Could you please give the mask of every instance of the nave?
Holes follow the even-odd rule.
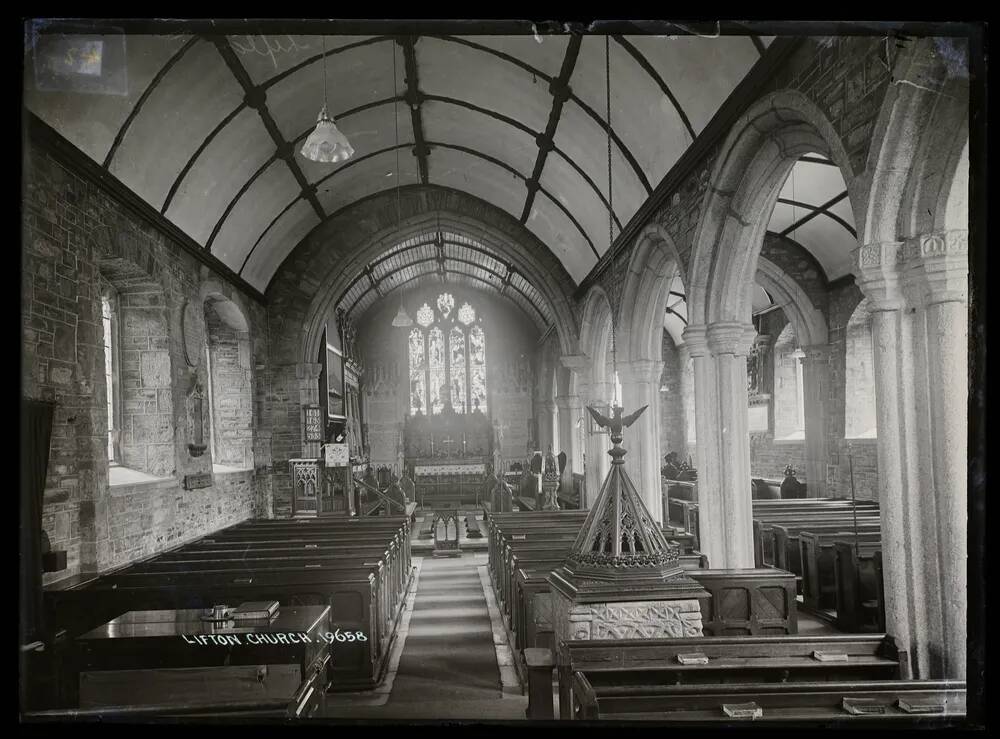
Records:
[[[976,23],[818,26],[738,22],[572,23],[304,20],[63,20],[25,20],[21,226],[20,715],[22,722],[336,721],[603,722],[940,727],[982,722],[985,539],[983,276],[984,29]]]

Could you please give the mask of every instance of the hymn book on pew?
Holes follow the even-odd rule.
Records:
[[[848,661],[848,655],[845,653],[830,652],[815,650],[812,654],[813,658],[819,661],[827,662],[838,661]]]
[[[728,716],[735,718],[754,719],[761,718],[763,714],[762,708],[755,702],[751,702],[732,704],[723,704],[722,707],[724,713]]]
[[[908,713],[944,713],[944,705],[939,703],[919,702],[901,698],[897,700],[898,708]]]
[[[842,704],[844,710],[853,715],[886,714],[886,705],[872,698],[843,697]]]
[[[709,660],[707,656],[703,653],[698,652],[694,653],[677,654],[676,658],[679,663],[685,665],[704,664],[708,664]]]
[[[277,611],[279,607],[279,601],[254,601],[252,602],[245,602],[241,604],[231,612],[230,617],[236,620],[247,620],[270,619]]]

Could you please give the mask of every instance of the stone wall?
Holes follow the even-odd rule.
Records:
[[[118,309],[121,404],[121,465],[159,477],[171,476],[174,472],[174,444],[173,407],[167,312],[163,292],[156,284],[128,286],[117,289]]]
[[[245,469],[253,469],[252,389],[252,374],[249,333],[235,329],[222,320],[212,304],[208,302],[205,311],[208,345],[210,356],[214,436],[214,463]]]
[[[186,252],[162,229],[99,183],[69,155],[57,154],[29,137],[23,152],[21,384],[24,396],[56,402],[42,516],[54,550],[67,550],[68,569],[45,575],[45,583],[78,573],[100,571],[171,546],[184,537],[207,532],[253,515],[266,515],[270,455],[264,440],[254,442],[259,448],[258,467],[243,483],[215,480],[211,487],[185,492],[181,484],[185,475],[211,471],[212,453],[191,457],[187,393],[205,374],[204,361],[192,368],[186,363],[181,315],[186,300],[201,302],[202,285],[207,281],[240,305],[250,326],[251,365],[267,366],[267,337],[264,307]],[[121,375],[131,420],[130,435],[121,439],[129,459],[171,479],[150,487],[110,488],[107,454],[108,430],[99,275],[104,273],[122,298]]]

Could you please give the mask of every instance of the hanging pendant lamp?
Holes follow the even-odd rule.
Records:
[[[328,163],[334,163],[347,160],[354,154],[354,150],[346,137],[337,127],[333,118],[329,115],[327,103],[326,46],[324,35],[323,45],[324,104],[318,116],[316,127],[306,140],[301,149],[301,154],[306,158],[313,161]]]
[[[393,107],[394,105],[396,168],[395,172],[396,180],[397,220],[397,227],[398,227],[400,218],[399,207],[399,140],[398,121],[396,76],[396,42],[392,40],[393,58],[393,76],[394,92]],[[399,310],[392,322],[392,327],[404,328],[408,328],[414,325],[403,304],[403,288],[400,284],[400,303]]]

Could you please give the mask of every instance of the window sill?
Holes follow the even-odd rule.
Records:
[[[239,473],[244,473],[253,472],[253,467],[239,467],[217,464],[212,464],[212,473],[216,475],[222,474]]]
[[[136,470],[118,465],[111,465],[109,468],[109,487],[124,487],[142,484],[147,484],[160,483],[166,481],[172,481],[173,477],[158,477]]]
[[[805,437],[803,433],[802,435],[792,435],[781,437],[774,438],[774,444],[800,444],[805,442]]]
[[[844,440],[846,443],[871,444],[877,444],[877,436],[864,436],[862,437],[845,437]]]

